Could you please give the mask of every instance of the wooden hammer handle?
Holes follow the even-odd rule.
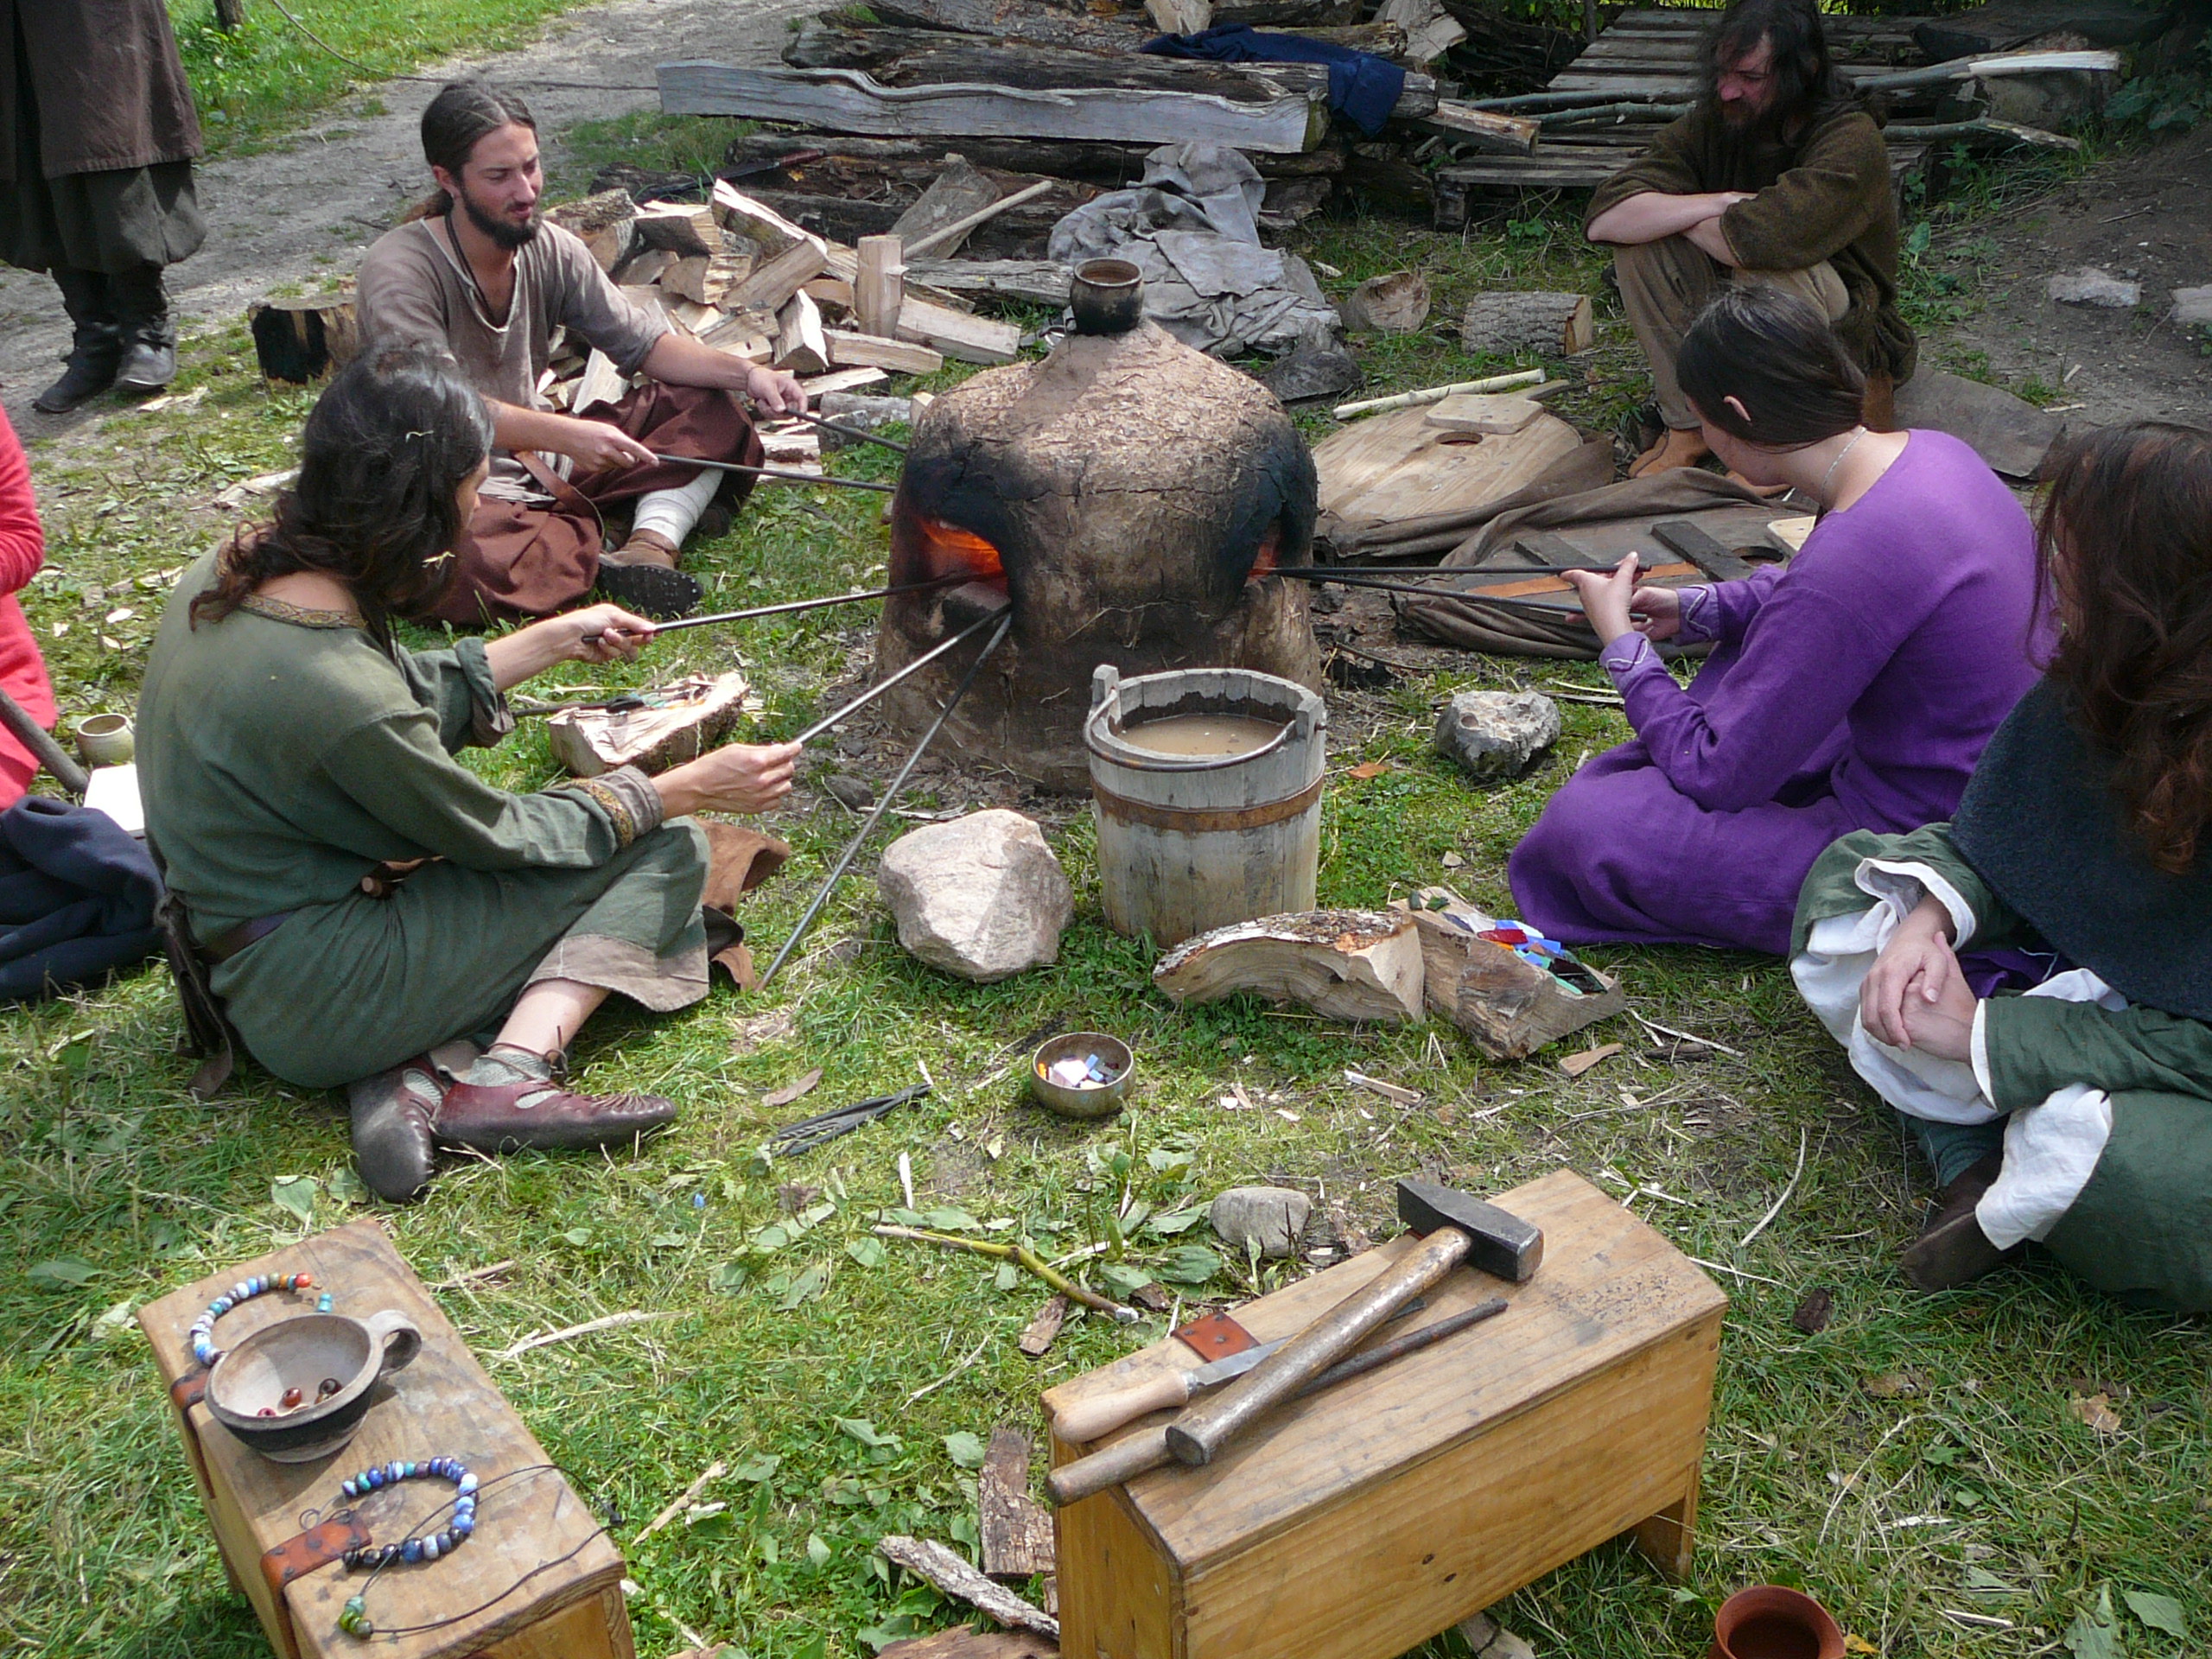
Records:
[[[1472,1247],[1472,1238],[1458,1227],[1441,1227],[1420,1240],[1399,1262],[1315,1320],[1250,1371],[1187,1409],[1166,1429],[1169,1450],[1179,1462],[1193,1465],[1209,1463],[1222,1446],[1270,1408],[1293,1396],[1414,1297],[1423,1294],[1463,1261]]]
[[[1187,1403],[1192,1395],[1189,1372],[1176,1370],[1146,1377],[1120,1389],[1080,1400],[1054,1414],[1053,1430],[1064,1440],[1077,1444],[1090,1442],[1138,1417],[1155,1410],[1180,1408]]]
[[[1065,1506],[1173,1461],[1166,1446],[1165,1426],[1138,1431],[1107,1447],[1058,1467],[1047,1478],[1047,1490],[1055,1504]]]

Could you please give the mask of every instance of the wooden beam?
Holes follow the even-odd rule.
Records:
[[[858,332],[880,336],[894,334],[903,302],[905,270],[901,239],[896,235],[863,237],[857,248],[858,270],[852,290],[852,310]]]
[[[1051,261],[997,260],[917,260],[907,264],[907,273],[915,282],[942,289],[1058,308],[1067,304],[1071,283],[1070,268]]]
[[[893,89],[859,72],[831,70],[809,72],[740,67],[707,62],[677,62],[658,67],[663,108],[666,113],[746,117],[880,136],[1005,136],[1148,143],[1205,141],[1276,154],[1314,149],[1328,130],[1325,96],[1282,94],[1259,103],[1239,103],[1211,94],[1116,89],[1033,90],[957,84]]]
[[[1533,150],[1541,129],[1535,119],[1480,110],[1463,103],[1447,100],[1440,102],[1435,110],[1415,124],[1427,130],[1446,134],[1459,143],[1469,144],[1485,152],[1527,155]]]

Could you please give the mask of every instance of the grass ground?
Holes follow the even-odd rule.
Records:
[[[1683,950],[1595,951],[1649,1020],[1711,1038],[1731,1052],[1675,1044],[1624,1020],[1592,1033],[1624,1051],[1574,1079],[1553,1063],[1489,1064],[1448,1029],[1349,1030],[1243,1001],[1179,1012],[1149,988],[1149,952],[1103,928],[1088,819],[1061,806],[1051,830],[1078,899],[1058,964],[993,988],[961,985],[906,958],[865,874],[845,885],[799,964],[757,1000],[728,992],[666,1020],[608,1013],[577,1054],[585,1086],[665,1090],[686,1103],[680,1124],[632,1159],[515,1158],[454,1164],[418,1205],[394,1210],[363,1200],[335,1103],[256,1074],[212,1107],[186,1094],[171,991],[159,971],[0,1019],[0,1235],[18,1267],[0,1274],[0,1641],[40,1655],[213,1659],[266,1652],[249,1610],[227,1589],[130,1310],[172,1288],[366,1209],[379,1211],[426,1281],[512,1257],[512,1271],[440,1295],[480,1356],[537,1331],[637,1307],[677,1317],[536,1351],[492,1370],[541,1440],[626,1539],[715,1459],[733,1471],[705,1497],[728,1508],[660,1533],[631,1554],[640,1652],[665,1655],[698,1632],[755,1659],[830,1659],[952,1618],[931,1592],[889,1584],[870,1546],[890,1530],[972,1540],[972,1441],[1001,1421],[1034,1428],[1037,1390],[1162,1334],[1077,1319],[1042,1362],[1013,1345],[1041,1294],[977,1262],[872,1239],[908,1154],[920,1208],[1063,1255],[1129,1233],[1114,1274],[1158,1274],[1179,1297],[1243,1297],[1283,1271],[1192,1259],[1187,1215],[1224,1185],[1268,1178],[1306,1185],[1344,1233],[1386,1231],[1388,1178],[1414,1167],[1491,1192],[1567,1164],[1599,1182],[1706,1263],[1732,1296],[1693,1580],[1672,1586],[1611,1546],[1531,1585],[1499,1611],[1544,1654],[1598,1659],[1701,1652],[1719,1599],[1758,1580],[1804,1584],[1832,1605],[1865,1652],[2003,1658],[2202,1651],[2152,1621],[2212,1621],[2203,1329],[2102,1302],[2039,1263],[1937,1300],[1906,1294],[1890,1265],[1916,1224],[1927,1178],[1768,961]],[[121,465],[38,461],[53,553],[25,605],[71,712],[129,705],[168,584],[223,521],[194,507],[230,482],[287,465],[308,394],[265,388],[235,332],[194,344],[179,391],[197,402],[112,422]],[[1516,785],[1471,791],[1427,743],[1436,702],[1462,684],[1526,682],[1532,664],[1468,657],[1460,668],[1372,694],[1336,693],[1320,901],[1366,906],[1440,879],[1503,908],[1505,854],[1580,757],[1627,735],[1618,711],[1571,703],[1555,757]],[[698,563],[721,601],[830,592],[881,570],[886,539],[873,500],[822,488],[765,493]],[[1442,318],[1478,285],[1599,279],[1568,221],[1540,213],[1446,238],[1382,220],[1332,223],[1310,241],[1334,289],[1409,262],[1430,271]],[[743,661],[767,698],[762,731],[789,732],[868,659],[869,620],[833,612],[672,638],[652,652],[652,677]],[[1025,1103],[1006,1064],[1051,1020],[1122,1033],[1139,1051],[1143,1081],[1132,1110],[1110,1124],[1071,1125]],[[759,940],[780,941],[851,821],[810,789],[810,805],[772,820],[798,855],[745,917]],[[927,1071],[937,1095],[786,1166],[760,1157],[772,1123],[912,1083]],[[1610,426],[1637,401],[1633,353],[1615,314],[1568,412]],[[1414,336],[1367,352],[1379,391],[1480,372],[1442,336]],[[524,789],[555,775],[530,725],[481,767]],[[938,767],[908,804],[956,807],[979,798],[980,780]],[[1346,1084],[1346,1066],[1424,1091],[1403,1109]],[[1790,1315],[1815,1287],[1833,1293],[1832,1322],[1807,1336]],[[820,1086],[779,1110],[762,1096],[819,1066]],[[876,451],[839,457],[836,470],[888,477]]]

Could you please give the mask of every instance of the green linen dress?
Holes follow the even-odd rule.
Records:
[[[285,913],[282,925],[213,969],[211,981],[247,1047],[272,1073],[304,1087],[337,1087],[402,1062],[446,1039],[494,1028],[529,982],[561,977],[619,991],[656,1011],[686,1006],[705,995],[709,973],[700,903],[707,868],[706,836],[689,818],[661,823],[661,799],[648,778],[631,767],[522,795],[491,786],[453,758],[463,746],[494,744],[512,726],[480,639],[425,653],[381,645],[348,616],[255,597],[221,620],[192,623],[190,603],[213,579],[213,555],[190,568],[176,589],[155,644],[138,715],[137,760],[149,832],[203,945],[247,919]],[[362,892],[361,879],[379,863],[429,860],[383,899]]]
[[[2063,1087],[2081,1084],[2107,1091],[2112,1102],[2113,1129],[2088,1184],[2043,1242],[2054,1255],[2091,1286],[2134,1303],[2193,1313],[2212,1309],[2212,1026],[2139,1004],[2120,1011],[2040,996],[2000,995],[1987,1001],[1983,1020],[1993,1105],[2007,1114],[2037,1105]],[[1856,879],[1864,861],[1923,868],[1947,884],[1973,917],[1974,927],[1957,940],[1958,949],[2046,948],[2033,927],[2000,897],[1959,851],[1948,824],[1937,823],[1903,836],[1858,831],[1835,842],[1815,863],[1802,892],[1792,940],[1792,958],[1803,954],[1816,923],[1866,911],[1870,897]]]

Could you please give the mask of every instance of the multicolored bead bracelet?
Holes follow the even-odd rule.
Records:
[[[305,1273],[250,1277],[215,1300],[189,1329],[189,1342],[197,1363],[210,1370],[225,1352],[213,1344],[213,1327],[218,1319],[240,1304],[272,1290],[306,1290],[314,1287],[313,1276]],[[333,1298],[327,1291],[319,1294],[316,1312],[332,1312]]]
[[[347,1570],[377,1573],[397,1563],[433,1562],[453,1552],[474,1531],[479,1479],[456,1459],[441,1457],[422,1462],[397,1460],[365,1470],[340,1484],[341,1497],[352,1501],[408,1479],[434,1478],[451,1481],[456,1488],[451,1522],[439,1533],[381,1545],[372,1544],[350,1549],[341,1558]],[[367,1615],[365,1592],[348,1599],[340,1612],[338,1628],[348,1634],[363,1637],[375,1633],[375,1626]]]

